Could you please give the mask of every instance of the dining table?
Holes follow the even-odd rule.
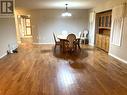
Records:
[[[57,38],[60,40],[61,46],[60,50],[61,49],[64,53],[65,48],[64,50],[65,44],[66,40],[67,42],[67,36],[69,35],[57,35]],[[76,36],[76,40],[80,40],[80,36],[74,35]]]

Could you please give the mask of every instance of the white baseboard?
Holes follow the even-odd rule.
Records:
[[[117,59],[122,62],[127,64],[127,61],[116,56],[110,53],[109,54],[109,55]]]
[[[89,43],[90,46],[94,46],[94,43]]]
[[[53,45],[55,43],[34,43],[32,44],[39,45],[46,45],[44,44],[51,45],[49,44]]]
[[[7,53],[3,54],[1,57],[0,55],[0,59],[7,55]]]
[[[54,43],[34,43],[32,44],[39,45],[46,45],[44,44],[51,45],[49,44],[54,45]],[[94,46],[94,44],[93,43],[89,43],[90,46]]]

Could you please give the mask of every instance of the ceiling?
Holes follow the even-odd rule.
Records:
[[[15,0],[16,2],[16,8],[32,9],[64,9],[65,7],[66,2],[68,5],[69,9],[89,9],[94,7],[98,4],[100,4],[109,0]]]

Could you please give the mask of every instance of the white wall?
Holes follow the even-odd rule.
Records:
[[[126,52],[127,46],[127,28],[126,27],[127,23],[127,19],[125,19],[124,23],[124,27],[122,36],[122,40],[121,44],[122,42],[121,46],[116,46],[110,43],[110,47],[109,54],[113,56],[114,57],[115,57],[124,62],[127,63],[127,50]],[[126,0],[113,0],[109,1],[106,3],[100,5],[96,5],[98,6],[92,10],[96,12],[96,13],[99,12],[107,10],[113,9],[113,7],[117,6],[124,2],[127,2]]]
[[[54,31],[56,34],[57,35],[61,34],[63,30],[65,30],[69,32],[70,34],[71,32],[77,34],[80,32],[84,31],[84,29],[88,30],[88,21],[89,19],[88,10],[68,10],[72,13],[72,17],[66,18],[61,16],[61,13],[65,11],[61,10],[31,10],[26,12],[22,13],[24,12],[18,12],[20,11],[16,12],[19,14],[23,14],[27,15],[29,14],[31,15],[32,27],[33,39],[34,43],[54,43],[53,35],[52,35]]]
[[[10,46],[15,45],[16,45],[16,33],[15,26],[15,22],[14,18],[0,18],[0,58],[6,54],[8,49],[8,45],[12,45]]]

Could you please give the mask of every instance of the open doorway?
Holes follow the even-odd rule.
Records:
[[[18,15],[18,20],[19,34],[21,43],[32,43],[33,42],[32,35],[31,22],[31,20],[30,15]]]

